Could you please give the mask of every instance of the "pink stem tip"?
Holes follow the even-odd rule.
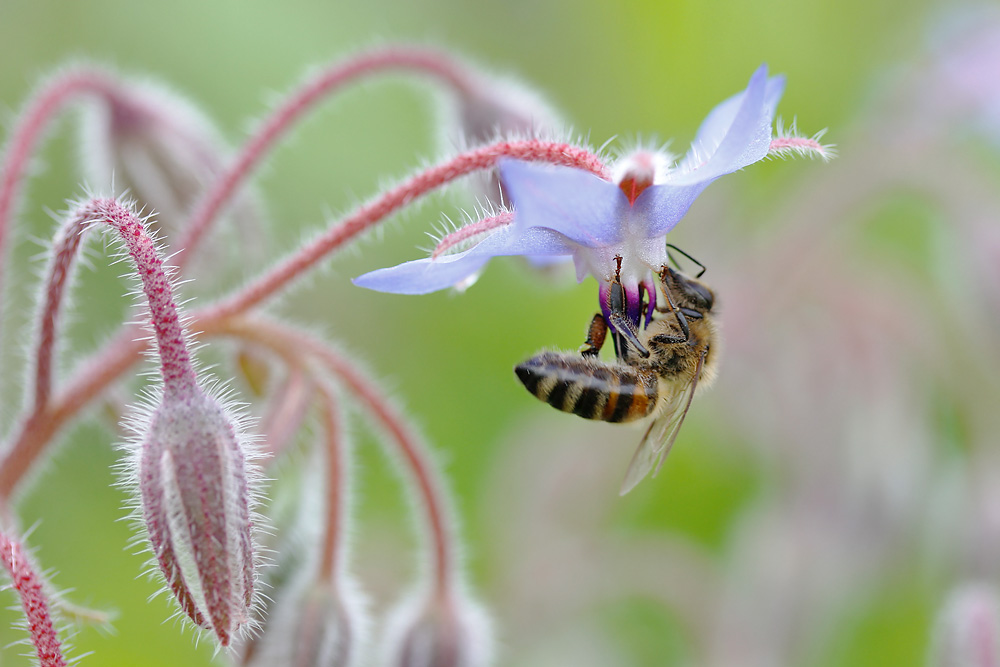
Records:
[[[817,139],[791,136],[773,138],[769,146],[769,153],[796,152],[803,155],[812,155],[827,159],[833,156],[832,146],[822,144]]]
[[[159,350],[165,392],[185,392],[196,385],[196,377],[192,366],[181,320],[174,300],[172,284],[154,241],[147,231],[142,221],[129,209],[112,198],[93,201],[90,206],[96,220],[107,224],[118,232],[134,262],[147,299],[151,322]]]
[[[471,238],[509,224],[512,222],[514,215],[513,211],[505,211],[496,215],[470,223],[444,236],[433,250],[430,259],[435,259],[454,247]]]
[[[12,586],[20,597],[22,608],[26,618],[31,641],[35,647],[41,667],[64,667],[67,663],[62,652],[62,648],[56,633],[41,580],[32,567],[20,544],[0,531],[0,559],[11,578]]]

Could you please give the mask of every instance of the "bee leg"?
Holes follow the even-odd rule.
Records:
[[[611,323],[620,335],[633,346],[642,357],[647,358],[650,356],[650,352],[642,343],[639,339],[637,330],[629,319],[623,313],[614,311],[611,312]]]
[[[581,352],[582,356],[587,357],[596,357],[602,348],[605,342],[608,328],[606,320],[601,313],[597,313],[593,317],[589,326],[586,340],[584,344],[585,348]]]
[[[671,336],[664,334],[659,334],[651,337],[650,342],[660,344],[674,344],[685,343],[689,341],[689,337],[679,336]]]
[[[664,292],[669,308],[660,312],[669,312],[673,313],[682,332],[682,336],[671,336],[664,334],[660,334],[653,337],[651,341],[664,344],[673,344],[686,342],[690,340],[690,331],[687,319],[682,309],[677,308],[671,297],[670,292],[665,281],[663,281]]]

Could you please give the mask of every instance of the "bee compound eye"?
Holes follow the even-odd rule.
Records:
[[[714,302],[714,295],[708,288],[700,284],[696,284],[700,299],[702,300],[706,309],[711,309]]]
[[[694,307],[705,311],[711,310],[714,302],[714,296],[711,290],[706,286],[698,282],[685,279],[684,284],[685,295]]]

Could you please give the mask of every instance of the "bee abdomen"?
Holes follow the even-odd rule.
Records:
[[[658,392],[658,382],[653,372],[622,365],[612,365],[570,354],[543,352],[518,365],[515,369],[518,378],[533,395],[562,411],[573,413],[584,418],[612,422],[624,422],[639,419],[651,413],[656,403]]]

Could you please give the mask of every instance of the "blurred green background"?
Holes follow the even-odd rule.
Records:
[[[742,87],[762,61],[789,80],[778,114],[795,117],[806,134],[829,126],[831,142],[853,122],[888,70],[918,53],[933,5],[913,0],[610,2],[553,0],[482,2],[433,1],[348,3],[193,1],[150,3],[0,1],[0,109],[10,119],[42,75],[68,62],[92,60],[165,81],[201,105],[235,146],[278,97],[312,68],[371,45],[398,40],[454,48],[496,71],[517,75],[540,89],[593,144],[644,137],[674,138],[673,150],[683,152],[707,110]],[[406,297],[370,293],[351,286],[347,278],[417,256],[431,227],[470,202],[452,191],[395,217],[380,234],[337,256],[273,309],[322,330],[366,362],[417,422],[445,465],[463,527],[473,587],[489,607],[507,567],[488,508],[504,444],[531,423],[582,434],[581,425],[538,404],[514,381],[512,365],[542,347],[575,348],[596,305],[594,284],[540,282],[515,261],[495,261],[469,293]],[[36,557],[75,603],[119,611],[114,632],[82,627],[73,639],[77,653],[94,651],[82,664],[172,666],[210,663],[213,648],[165,619],[170,610],[162,599],[145,603],[156,587],[140,576],[144,561],[129,550],[130,528],[118,519],[125,498],[112,484],[116,434],[96,417],[71,427],[53,461],[38,474],[18,508]],[[434,106],[422,87],[393,77],[359,86],[310,117],[255,178],[273,224],[274,245],[288,252],[305,235],[441,153],[435,142]],[[662,477],[620,500],[614,492],[631,452],[634,430],[609,454],[602,526],[608,536],[675,531],[703,547],[720,551],[742,502],[766,481],[711,441],[721,430],[696,409]],[[8,426],[20,405],[18,360],[29,339],[23,322],[39,263],[31,237],[50,238],[54,224],[48,214],[84,191],[74,165],[75,138],[64,121],[48,142],[22,211],[9,285],[15,292],[5,328],[3,416]],[[933,604],[926,590],[911,587],[902,573],[876,607],[864,607],[834,634],[828,665],[920,664],[926,651]],[[404,582],[412,571],[407,514],[392,476],[364,428],[358,429],[361,513],[354,529],[363,550],[367,532],[392,535],[403,551],[388,558]],[[634,665],[674,664],[689,657],[677,619],[640,597],[610,602],[587,619],[621,636]],[[824,164],[810,161],[767,161],[712,186],[700,200],[738,201],[746,225],[766,227],[771,203]],[[94,254],[74,306],[70,352],[90,350],[126,312],[125,283]],[[25,664],[14,623],[16,612],[0,614],[0,664]],[[674,239],[694,253],[710,230],[681,224]],[[198,285],[200,303],[213,294],[211,285]],[[497,615],[501,648],[505,643],[504,616]],[[710,442],[694,447],[700,433]]]

